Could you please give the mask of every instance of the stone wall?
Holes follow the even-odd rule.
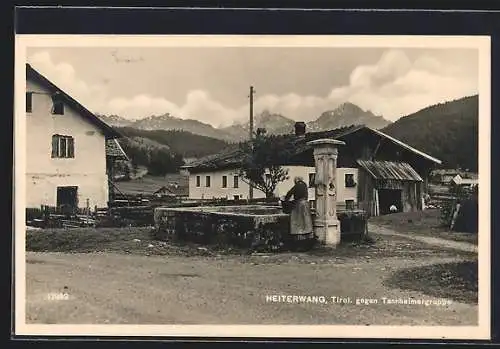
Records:
[[[269,251],[277,251],[289,249],[291,238],[289,231],[290,219],[289,215],[280,213],[264,214],[255,214],[231,213],[230,209],[216,210],[212,207],[200,208],[157,208],[154,213],[155,227],[155,238],[159,240],[176,240],[193,242],[208,245],[231,246],[247,249],[259,249]],[[354,240],[362,238],[366,232],[367,217],[364,211],[357,210],[349,212],[343,212],[338,214],[341,227],[342,238],[346,240]]]
[[[200,209],[179,209],[157,208],[155,212],[155,238],[162,240],[168,240],[173,239],[210,245],[233,246],[246,249],[261,247],[266,250],[276,251],[285,248],[287,238],[289,234],[289,216],[284,214],[257,215],[245,214],[237,214],[224,212],[204,211]]]

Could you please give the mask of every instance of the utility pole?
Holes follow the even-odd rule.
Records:
[[[252,86],[250,86],[250,92],[249,96],[250,100],[249,107],[250,107],[249,118],[249,138],[251,142],[253,138],[254,121],[253,108],[253,97],[255,93],[254,87]]]
[[[255,93],[254,87],[250,85],[250,92],[249,97],[250,101],[249,106],[249,140],[253,150],[253,142],[252,144],[253,138],[254,121],[253,108],[253,97]],[[249,198],[253,200],[253,187],[252,183],[250,183],[249,188]]]

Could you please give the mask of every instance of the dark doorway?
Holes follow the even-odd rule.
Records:
[[[78,206],[78,196],[77,198],[78,187],[74,186],[68,186],[66,187],[57,187],[57,207],[65,213],[71,213],[75,211]]]
[[[378,189],[379,201],[379,211],[381,215],[390,214],[390,208],[393,204],[397,207],[397,211],[400,212],[402,211],[402,190],[398,189]]]

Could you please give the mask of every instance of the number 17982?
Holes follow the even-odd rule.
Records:
[[[48,300],[54,301],[63,300],[69,300],[69,296],[68,293],[64,293],[58,292],[60,293],[49,293],[47,296]]]

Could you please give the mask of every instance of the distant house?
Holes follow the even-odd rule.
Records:
[[[458,169],[439,169],[432,171],[431,177],[432,175],[432,182],[437,184],[446,185],[444,186],[450,185],[456,176],[463,178],[472,179],[477,179],[477,173],[474,173]]]
[[[438,170],[432,171],[432,182],[437,184],[446,185],[450,184],[450,183],[456,175],[460,174],[460,171],[455,169],[440,169]]]
[[[386,214],[392,204],[397,206],[399,211],[414,211],[423,209],[423,199],[430,173],[441,161],[379,131],[362,125],[345,127],[328,131],[306,133],[302,123],[297,123],[294,133],[283,136],[289,148],[294,150],[292,156],[281,164],[289,171],[289,179],[278,184],[275,195],[283,196],[292,185],[294,176],[302,176],[309,184],[309,199],[314,200],[314,183],[315,168],[312,148],[306,144],[309,140],[324,138],[339,139],[347,144],[339,148],[336,184],[338,206],[363,208],[372,215]],[[238,148],[200,159],[183,166],[183,172],[189,172],[189,199],[210,199],[214,198],[245,199],[249,198],[249,185],[238,176],[238,170],[244,155]],[[265,198],[264,193],[254,189],[254,198]]]
[[[478,185],[478,179],[476,178],[463,178],[459,175],[456,175],[452,180],[450,184],[456,186],[458,186],[472,188]]]
[[[109,169],[115,158],[127,158],[116,139],[122,136],[116,131],[26,63],[26,203],[27,208],[38,208],[42,205],[57,207],[82,208],[88,206],[106,207],[109,199],[109,180],[112,175]]]

